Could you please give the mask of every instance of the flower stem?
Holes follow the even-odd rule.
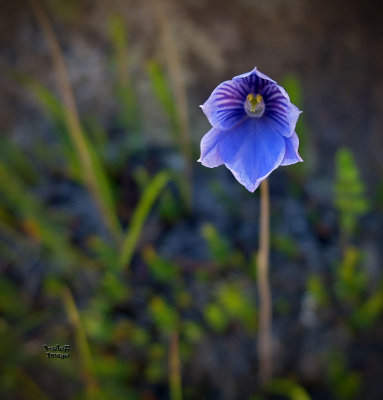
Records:
[[[257,284],[259,296],[259,312],[258,335],[259,374],[260,383],[263,387],[269,382],[272,376],[272,352],[271,329],[271,321],[272,311],[271,296],[268,273],[269,269],[270,238],[269,217],[270,213],[269,208],[269,190],[267,179],[261,182],[260,189],[260,223],[259,250],[257,260]]]

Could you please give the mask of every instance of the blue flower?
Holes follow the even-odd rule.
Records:
[[[295,130],[296,123],[301,112],[296,106],[292,104],[286,91],[274,81],[255,68],[250,72],[240,75],[222,83],[213,91],[209,98],[201,107],[213,128],[201,139],[201,156],[199,160],[204,166],[212,168],[224,164],[233,174],[236,179],[250,191],[254,192],[261,182],[274,170],[279,166],[292,164],[303,161],[298,152],[299,140]]]

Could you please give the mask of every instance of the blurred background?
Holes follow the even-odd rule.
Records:
[[[383,398],[383,278],[382,274],[383,200],[383,148],[382,125],[383,91],[383,29],[378,2],[279,0],[260,1],[139,0],[14,0],[0,4],[0,399],[123,399],[158,400],[205,399],[230,400],[291,399],[346,400]],[[263,391],[259,386],[256,342],[258,305],[256,288],[255,257],[258,245],[259,193],[249,194],[224,167],[208,169],[197,163],[200,140],[210,127],[199,107],[219,83],[256,67],[284,86],[295,104],[304,111],[297,125],[303,164],[280,168],[270,176],[271,212],[271,281],[273,304],[274,378]],[[45,349],[57,345],[70,345],[70,351]]]

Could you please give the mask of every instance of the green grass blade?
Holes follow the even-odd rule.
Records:
[[[171,127],[171,131],[175,139],[179,142],[178,134],[179,130],[179,123],[175,101],[166,78],[164,73],[159,64],[154,61],[149,61],[147,65],[147,72],[156,98],[166,113],[169,119]]]
[[[171,174],[167,171],[161,171],[152,179],[143,194],[133,214],[129,228],[123,240],[118,267],[120,269],[129,266],[137,243],[143,228],[144,223],[155,201],[162,190],[171,178]]]

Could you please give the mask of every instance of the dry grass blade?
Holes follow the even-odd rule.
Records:
[[[118,219],[113,209],[110,192],[106,187],[106,180],[101,167],[85,136],[81,126],[74,96],[62,52],[54,31],[44,8],[39,0],[29,0],[30,5],[47,40],[51,51],[53,62],[56,72],[57,80],[62,98],[66,122],[68,127],[68,131],[78,156],[82,169],[84,182],[94,197],[99,207],[106,224],[115,237],[119,237],[120,233],[120,228]]]

